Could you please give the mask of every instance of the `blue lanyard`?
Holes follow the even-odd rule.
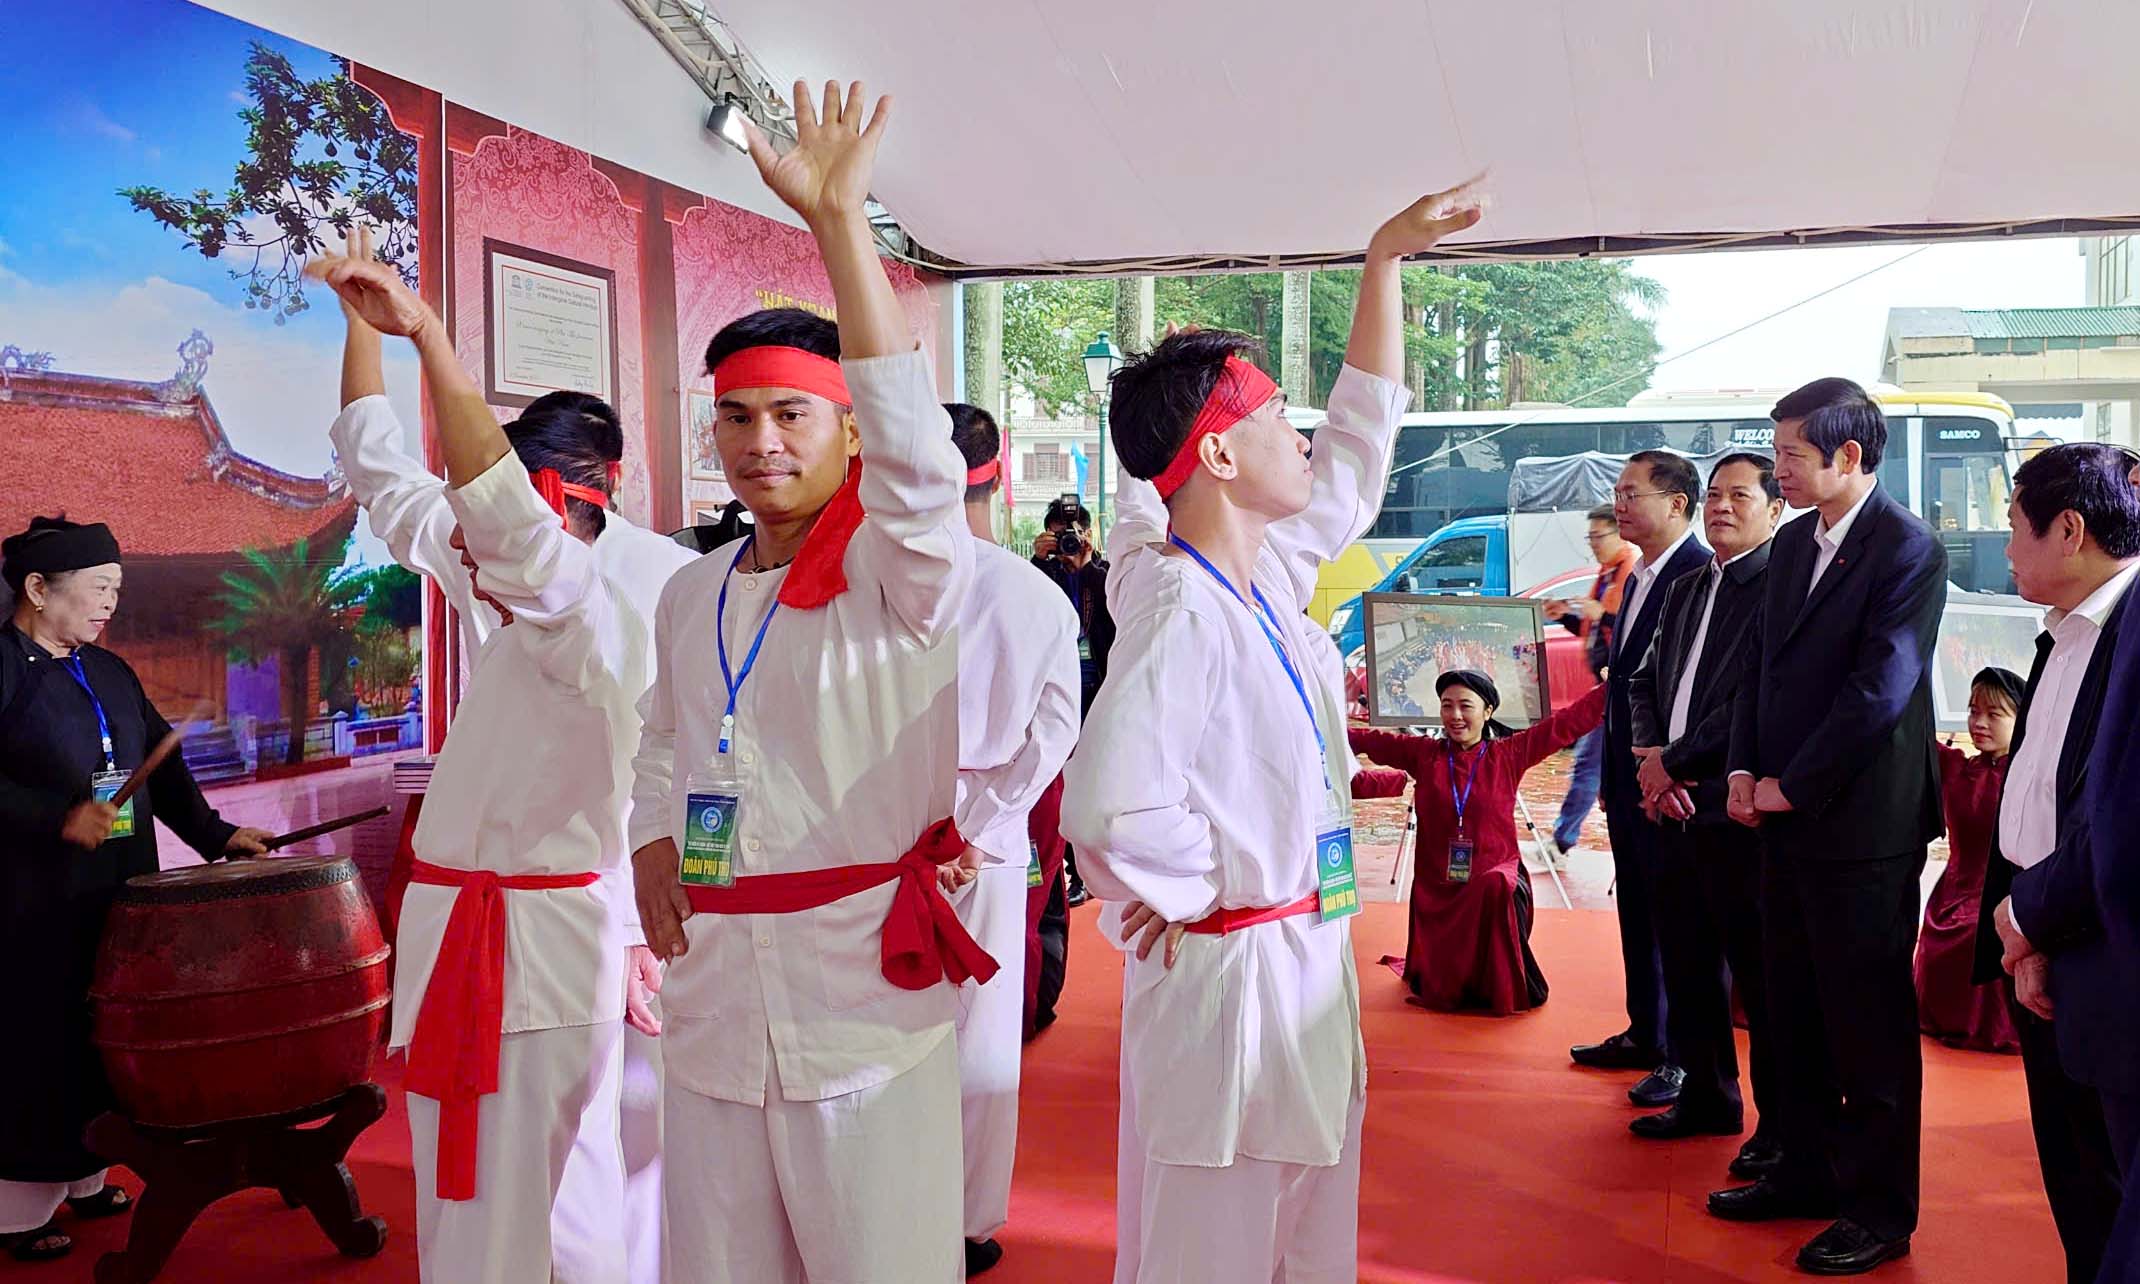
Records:
[[[1449,749],[1448,770],[1453,806],[1459,834],[1463,832],[1465,811],[1472,793],[1480,763],[1485,755],[1485,747],[1483,742],[1477,748],[1460,793],[1456,787],[1456,759],[1458,752],[1452,745]]]
[[[61,658],[61,662],[88,697],[91,703],[98,723],[102,750],[105,757],[107,770],[116,770],[113,740],[104,706],[87,679],[85,670],[78,655],[71,655]]]
[[[718,753],[729,754],[735,712],[740,691],[754,667],[771,621],[779,606],[777,595],[766,611],[739,672],[732,672],[725,640],[725,610],[729,579],[745,552],[753,545],[754,535],[746,538],[732,561],[729,571],[724,577],[717,601],[717,649],[727,694],[727,702],[718,743]]]
[[[1194,547],[1178,535],[1169,533],[1169,541],[1184,551],[1218,582],[1255,617],[1294,688],[1315,735],[1319,750],[1327,762],[1327,745],[1305,688],[1304,682],[1273,625],[1275,615],[1260,591],[1251,583],[1249,587],[1259,611],[1249,603],[1222,573]]]

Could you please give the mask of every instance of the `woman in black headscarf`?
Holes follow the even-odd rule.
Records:
[[[1493,717],[1500,705],[1499,692],[1485,673],[1453,669],[1437,677],[1443,737],[1353,727],[1349,734],[1352,749],[1413,776],[1418,835],[1403,976],[1416,1004],[1436,1010],[1481,1009],[1500,1016],[1541,1005],[1547,997],[1546,980],[1530,949],[1531,889],[1516,836],[1514,813],[1517,790],[1525,771],[1601,724],[1606,689],[1600,685],[1570,706],[1512,735]]]
[[[82,1147],[82,1128],[109,1104],[109,1092],[91,1036],[87,992],[106,913],[123,881],[158,869],[154,821],[160,820],[204,857],[261,854],[269,834],[228,824],[208,805],[178,753],[168,757],[124,808],[107,801],[169,729],[126,662],[93,643],[117,609],[122,573],[118,544],[106,526],[39,517],[25,530],[0,542],[0,576],[15,601],[11,616],[0,628],[0,973],[8,987],[14,1036],[0,1062],[0,1244],[21,1261],[58,1257],[72,1246],[52,1220],[63,1200],[81,1217],[125,1212],[130,1198],[104,1180],[105,1162]]]

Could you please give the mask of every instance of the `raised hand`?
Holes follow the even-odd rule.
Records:
[[[827,81],[821,112],[813,107],[807,83],[797,80],[794,90],[797,145],[784,155],[777,153],[770,139],[753,123],[745,120],[750,153],[769,189],[814,228],[822,221],[840,215],[860,216],[868,198],[877,150],[890,113],[891,98],[881,97],[865,122],[865,86],[859,81],[850,84],[843,102],[838,82]]]
[[[376,261],[374,241],[369,224],[357,221],[344,239],[344,253],[342,257],[367,262]],[[353,325],[366,325],[365,320],[338,291],[337,296],[347,322]]]
[[[426,303],[403,283],[396,269],[370,258],[347,255],[328,255],[314,258],[306,265],[305,274],[331,287],[343,304],[345,312],[384,333],[417,339],[440,326],[439,318]]]
[[[1481,186],[1485,176],[1481,175],[1451,188],[1424,196],[1383,224],[1373,236],[1367,251],[1369,260],[1406,257],[1426,251],[1448,236],[1472,227],[1484,214],[1484,200]]]

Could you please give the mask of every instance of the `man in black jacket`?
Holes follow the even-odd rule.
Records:
[[[1742,1132],[1744,1115],[1731,1007],[1735,979],[1746,1007],[1753,1092],[1763,1122],[1732,1164],[1733,1174],[1752,1180],[1773,1169],[1780,1156],[1769,1125],[1779,1078],[1775,1069],[1777,1050],[1766,1018],[1759,901],[1760,848],[1757,837],[1729,820],[1726,810],[1726,762],[1734,705],[1766,585],[1771,540],[1784,509],[1772,459],[1735,453],[1713,467],[1704,501],[1704,530],[1716,556],[1670,586],[1647,658],[1631,679],[1631,719],[1644,801],[1661,823],[1653,889],[1667,996],[1668,1037],[1685,1077],[1679,1098],[1668,1110],[1631,1121],[1632,1132],[1656,1140]]]
[[[2015,974],[2007,993],[2021,1043],[2034,1132],[2046,1190],[2066,1254],[2068,1281],[2084,1284],[2097,1278],[2123,1186],[2099,1084],[2115,1089],[2140,1075],[2132,1057],[2135,994],[2115,979],[2089,864],[2089,834],[2081,804],[2087,766],[2105,704],[2108,675],[2140,564],[2140,502],[2125,479],[2134,462],[2127,451],[2095,443],[2070,443],[2036,454],[2019,470],[2011,506],[2009,556],[2021,596],[2051,608],[2021,705],[1979,921],[1977,980],[2003,981],[2002,956],[2012,956]]]
[[[1922,1073],[1912,964],[1927,843],[1942,830],[1929,667],[1945,602],[1947,554],[1932,530],[1875,483],[1888,432],[1884,411],[1855,382],[1824,378],[1785,397],[1774,409],[1779,484],[1788,503],[1816,510],[1785,525],[1774,541],[1758,639],[1735,704],[1727,808],[1734,821],[1760,828],[1764,848],[1761,899],[1770,1009],[1785,1079],[1774,1132],[1784,1154],[1776,1171],[1751,1185],[1711,1195],[1709,1210],[1726,1219],[1841,1216],[1799,1251],[1799,1266],[1823,1274],[1859,1274],[1907,1253],[1918,1216]]]
[[[1641,550],[1641,559],[1625,584],[1611,640],[1602,783],[1616,878],[1615,902],[1620,929],[1629,1029],[1596,1043],[1570,1048],[1576,1064],[1611,1069],[1654,1069],[1628,1092],[1633,1103],[1645,1107],[1666,1106],[1677,1098],[1682,1076],[1667,1047],[1665,997],[1650,885],[1657,825],[1645,815],[1636,773],[1628,697],[1631,676],[1648,650],[1667,588],[1675,579],[1707,562],[1711,554],[1691,526],[1702,493],[1699,472],[1684,456],[1652,449],[1629,456],[1614,490],[1614,509],[1621,536]]]

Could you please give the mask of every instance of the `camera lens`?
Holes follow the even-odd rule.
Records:
[[[1057,550],[1062,556],[1074,557],[1083,552],[1086,546],[1085,540],[1075,529],[1065,529],[1057,538]]]

